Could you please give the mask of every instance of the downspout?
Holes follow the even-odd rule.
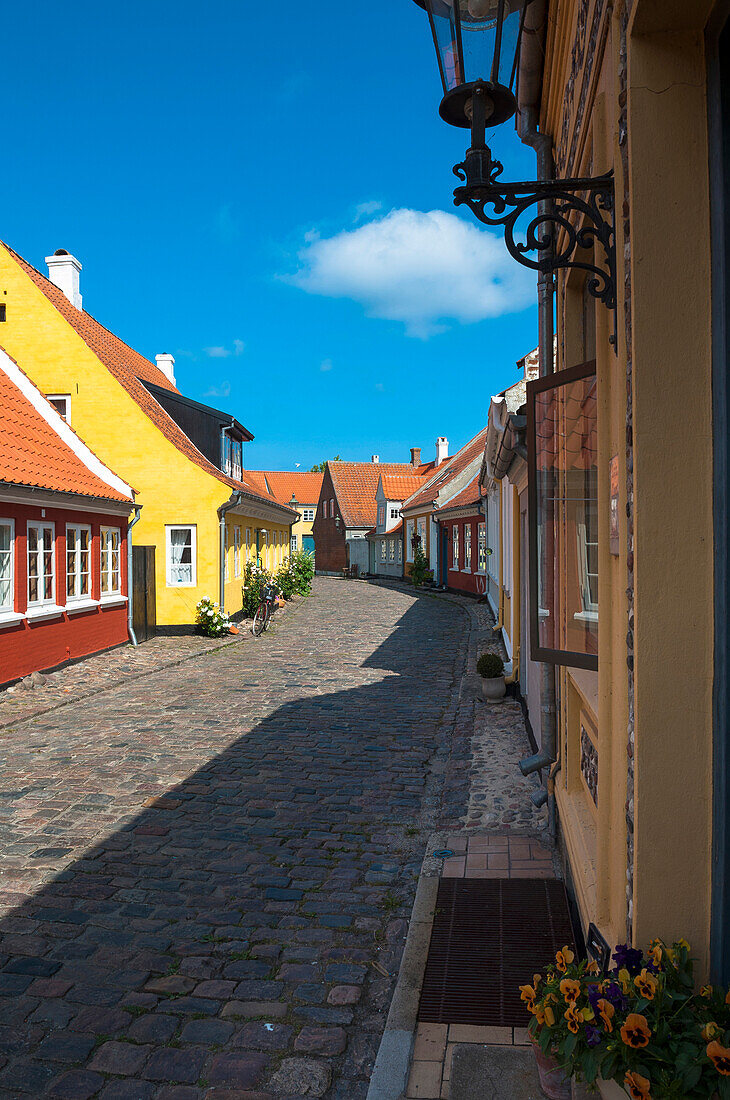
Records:
[[[500,632],[503,627],[504,605],[504,588],[503,549],[503,491],[501,478],[498,483],[499,489],[499,592],[498,621],[493,628],[495,633]]]
[[[133,560],[131,531],[133,526],[139,521],[142,505],[134,504],[135,515],[127,524],[127,622],[129,638],[133,647],[138,647],[138,642],[133,627]]]
[[[219,524],[219,555],[220,569],[219,592],[219,604],[221,612],[225,611],[225,517],[227,512],[234,507],[241,504],[242,499],[242,495],[240,491],[234,491],[228,501],[223,504],[218,508]]]
[[[547,16],[547,0],[537,0],[527,7],[519,69],[519,105],[517,131],[523,143],[535,149],[538,181],[555,179],[552,136],[539,131],[539,108],[544,60],[544,41]],[[525,776],[543,768],[549,768],[547,787],[533,792],[532,801],[538,808],[549,801],[549,822],[551,835],[555,840],[556,832],[555,770],[551,767],[557,760],[556,682],[554,665],[541,663],[541,752],[520,762],[520,769]],[[554,373],[554,279],[552,273],[539,273],[538,281],[539,369],[541,378]],[[539,213],[545,212],[549,204],[546,200],[538,206]]]
[[[520,625],[522,612],[521,601],[521,572],[520,549],[520,519],[519,496],[516,486],[513,485],[513,512],[512,537],[513,541],[512,560],[513,567],[512,638],[513,655],[512,660],[512,671],[505,681],[508,685],[519,681],[521,652],[520,643]]]

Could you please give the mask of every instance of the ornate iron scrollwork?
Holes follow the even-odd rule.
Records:
[[[552,273],[565,267],[586,270],[590,275],[587,285],[588,292],[614,312],[614,336],[612,341],[615,347],[616,271],[613,177],[611,173],[598,177],[532,182],[505,183],[499,180],[504,168],[499,161],[494,160],[488,146],[468,150],[464,163],[455,166],[453,172],[465,183],[454,191],[454,205],[467,204],[479,221],[489,226],[503,226],[507,250],[521,265],[542,273]],[[518,229],[519,219],[536,204],[539,209],[526,225]],[[596,245],[601,250],[592,261],[585,257],[585,251],[594,249]]]

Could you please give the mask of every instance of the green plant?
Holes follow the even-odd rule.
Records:
[[[603,979],[595,962],[577,961],[567,946],[557,953],[555,964],[547,968],[545,978],[536,973],[531,984],[520,987],[521,997],[533,1017],[528,1030],[543,1052],[553,1056],[566,1074],[594,1085],[598,1077],[618,1082],[634,1100],[708,1100],[718,1096],[723,1100],[730,1098],[730,994],[710,985],[695,991],[689,945],[681,939],[669,947],[661,940],[653,940],[646,952],[621,944],[613,951],[614,966]]]
[[[492,653],[484,653],[479,658],[477,662],[477,671],[482,678],[495,678],[504,675],[504,664],[502,659],[498,654]]]
[[[312,583],[315,572],[315,566],[314,555],[306,550],[302,549],[295,552],[290,559],[291,565],[295,580],[295,591],[302,596],[307,596],[311,593]]]
[[[328,461],[332,461],[337,462],[342,461],[340,455],[338,454],[331,460],[325,460],[311,467],[310,472],[316,473],[325,471]]]
[[[211,637],[219,637],[229,633],[230,627],[230,620],[228,614],[220,609],[218,604],[206,596],[196,606],[196,614],[195,629],[196,633]]]
[[[433,578],[433,574],[428,565],[428,560],[419,542],[414,551],[414,558],[411,570],[411,579],[415,587],[419,587],[428,580]]]
[[[263,597],[263,589],[271,578],[270,573],[255,562],[250,561],[245,564],[243,576],[243,587],[242,609],[245,617],[252,619]]]

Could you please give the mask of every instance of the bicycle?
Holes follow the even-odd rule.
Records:
[[[262,594],[262,598],[256,611],[252,624],[252,632],[255,637],[260,637],[263,632],[267,629],[278,606],[279,588],[275,585],[269,582],[264,588]]]

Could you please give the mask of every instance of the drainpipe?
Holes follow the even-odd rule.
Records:
[[[138,642],[133,627],[133,564],[132,541],[131,531],[133,526],[137,523],[140,517],[141,505],[134,504],[135,515],[128,523],[127,528],[127,620],[129,638],[134,648],[138,646]]]
[[[543,64],[543,45],[547,14],[547,0],[536,0],[527,8],[523,46],[521,51],[519,81],[519,106],[517,130],[523,143],[536,150],[538,180],[554,179],[554,162],[551,136],[538,130]],[[555,770],[550,767],[557,761],[556,688],[554,666],[541,663],[541,752],[519,762],[524,776],[543,768],[551,768],[548,778],[548,787],[535,791],[531,797],[534,804],[539,807],[550,801],[549,815],[551,834],[555,839],[556,821],[555,794]],[[538,282],[539,367],[542,378],[554,373],[554,279],[552,273],[539,273]],[[544,213],[548,204],[542,202],[537,210]]]
[[[512,533],[512,588],[513,592],[512,609],[512,671],[505,681],[508,685],[519,681],[521,652],[520,639],[520,625],[522,612],[521,601],[521,571],[520,548],[520,520],[519,497],[517,489],[513,484],[513,501],[512,512],[513,516]]]
[[[219,603],[221,612],[225,611],[225,517],[227,512],[234,507],[241,504],[243,494],[239,491],[234,491],[228,501],[223,504],[218,508],[219,524],[219,551],[220,569],[219,592]]]

